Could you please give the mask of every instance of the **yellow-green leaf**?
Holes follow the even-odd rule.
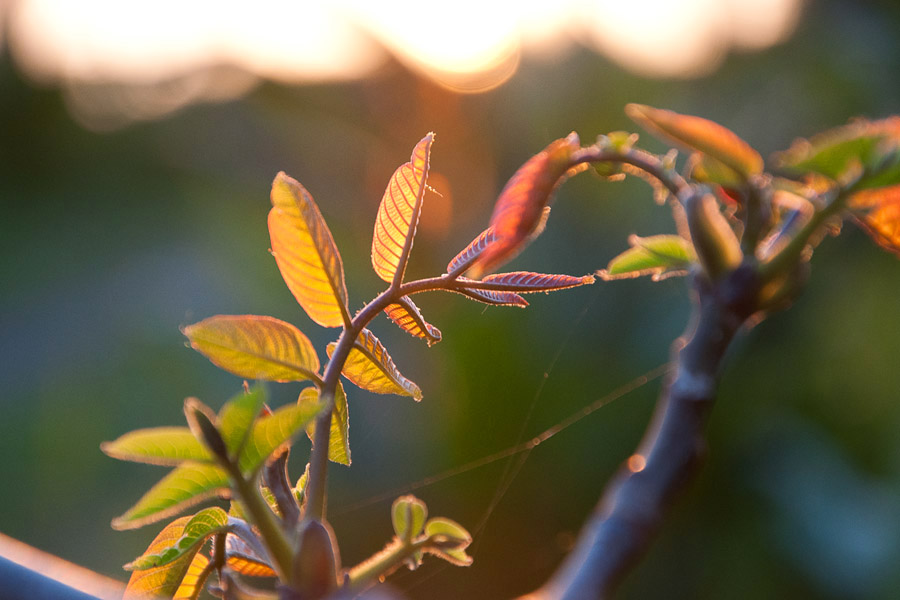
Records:
[[[377,275],[385,281],[391,283],[401,281],[408,261],[420,215],[429,167],[430,152],[435,133],[429,133],[415,147],[409,161],[397,169],[390,180],[379,207],[375,223],[372,247],[372,264]]]
[[[114,529],[133,529],[172,516],[193,505],[215,496],[228,497],[230,493],[229,488],[229,478],[223,469],[212,464],[196,463],[188,461],[177,467],[153,487],[130,509],[123,515],[113,520],[112,525]]]
[[[214,460],[206,449],[186,427],[161,427],[133,431],[123,435],[114,441],[101,443],[101,451],[114,458],[150,464],[175,466],[187,460],[198,462],[206,462]]]
[[[686,270],[696,258],[689,242],[678,235],[659,235],[642,238],[634,235],[629,238],[631,248],[612,259],[606,269],[598,272],[599,276],[605,280],[631,278],[651,274],[655,280],[678,274],[686,274]]]
[[[348,304],[342,261],[330,231],[311,195],[301,184],[281,171],[274,180],[271,195],[272,208],[269,214],[268,221],[272,251],[283,278],[289,289],[312,320],[325,327],[337,327],[350,323]]]
[[[149,600],[174,595],[189,572],[194,556],[199,549],[199,545],[191,552],[186,553],[174,562],[161,566],[145,570],[133,572],[127,586],[124,596],[124,600]],[[174,544],[181,536],[186,525],[191,518],[183,516],[169,524],[160,532],[147,549],[147,553],[154,553],[162,550]]]
[[[638,104],[628,104],[625,109],[627,115],[651,133],[663,139],[702,153],[721,162],[745,178],[761,173],[764,167],[763,159],[758,152],[732,131],[712,121],[699,117],[679,114],[671,111]]]
[[[396,498],[392,505],[392,522],[395,533],[403,542],[408,542],[418,537],[421,533],[425,524],[427,513],[427,508],[424,502],[412,495],[406,495]]]
[[[291,381],[314,380],[318,378],[319,361],[311,342],[301,331],[289,323],[271,317],[250,315],[218,315],[206,319],[183,329],[193,348],[200,352],[221,368],[243,378],[277,381]]]
[[[218,428],[229,452],[233,456],[239,453],[251,431],[251,426],[265,404],[265,388],[261,385],[255,387],[247,392],[239,394],[224,404],[218,415]]]
[[[399,299],[397,303],[391,304],[385,308],[385,312],[389,319],[405,331],[414,336],[425,340],[429,346],[440,341],[442,337],[441,331],[426,321],[417,307],[407,295]]]
[[[412,397],[417,401],[422,400],[422,393],[419,387],[400,373],[393,361],[380,341],[368,329],[363,329],[349,353],[342,372],[348,379],[361,388],[372,392],[384,394],[395,394]],[[331,356],[336,343],[331,343],[327,348],[327,353]]]
[[[332,461],[349,466],[351,461],[349,442],[349,414],[346,394],[341,383],[338,382],[336,388],[330,429],[328,459]],[[317,388],[305,388],[301,393],[298,400],[299,405],[320,405],[318,392]],[[314,440],[315,422],[308,424],[306,430],[310,440]]]
[[[322,403],[317,404],[295,405],[284,406],[273,411],[271,415],[265,415],[257,419],[240,455],[238,463],[242,473],[250,474],[260,467],[274,451],[289,440],[315,418],[322,408]]]

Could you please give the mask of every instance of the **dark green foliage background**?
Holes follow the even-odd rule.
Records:
[[[527,61],[507,85],[480,96],[454,96],[395,66],[362,83],[289,88],[266,84],[238,102],[194,107],[162,120],[104,134],[82,130],[67,114],[59,92],[26,82],[4,52],[0,60],[0,531],[100,572],[125,579],[118,567],[139,554],[159,528],[119,533],[108,527],[164,470],[109,460],[97,445],[138,427],[181,424],[182,398],[194,394],[217,409],[242,383],[186,348],[178,327],[215,314],[268,314],[296,323],[321,350],[337,335],[310,323],[288,292],[269,253],[265,222],[271,179],[281,169],[300,179],[315,196],[341,248],[354,312],[382,286],[368,264],[372,223],[385,183],[422,134],[437,131],[432,166],[451,186],[431,180],[454,204],[447,236],[432,236],[440,197],[428,196],[409,276],[433,275],[486,224],[496,193],[516,167],[551,140],[576,129],[585,141],[610,130],[630,128],[621,108],[633,101],[713,118],[738,132],[765,154],[859,114],[875,118],[900,112],[900,13],[892,3],[817,2],[809,5],[798,30],[787,44],[760,54],[733,55],[715,75],[689,82],[641,80],[584,51],[554,65]],[[808,290],[789,312],[776,315],[740,339],[728,363],[710,428],[711,458],[644,564],[628,579],[622,598],[896,598],[900,587],[900,263],[848,224],[840,239],[827,239],[817,251]],[[683,280],[634,280],[533,297],[529,310],[487,308],[448,294],[416,298],[427,318],[444,331],[444,341],[429,350],[380,317],[372,326],[404,374],[423,387],[425,401],[373,396],[349,387],[353,467],[331,469],[331,515],[348,565],[381,548],[391,530],[388,500],[348,512],[346,507],[514,444],[529,405],[561,347],[526,432],[530,436],[666,360],[670,343],[682,330],[689,306]],[[472,546],[475,565],[466,571],[431,564],[394,580],[411,595],[424,598],[505,597],[528,591],[548,577],[618,463],[629,454],[643,431],[659,385],[654,383],[605,408],[535,450]],[[671,232],[670,220],[640,181],[609,185],[583,174],[563,188],[545,234],[511,267],[582,274],[598,269],[623,248],[628,235]],[[495,492],[502,462],[415,491],[432,510],[474,528]],[[295,401],[299,385],[271,385],[275,404]],[[300,441],[295,457],[298,476],[308,443]]]

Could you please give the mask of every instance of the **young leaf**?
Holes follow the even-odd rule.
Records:
[[[194,436],[215,456],[220,460],[228,460],[228,449],[218,429],[218,419],[211,409],[196,398],[187,398],[184,403],[184,413],[190,429]]]
[[[594,283],[594,277],[589,275],[579,277],[566,275],[533,273],[531,272],[519,271],[486,276],[481,283],[496,284],[501,291],[511,291],[521,293],[547,292],[571,288]]]
[[[313,198],[301,184],[281,171],[274,180],[271,195],[272,208],[268,217],[268,225],[273,254],[283,278],[291,292],[312,320],[325,327],[338,327],[350,323],[346,286],[341,258],[331,234]]]
[[[425,321],[418,308],[408,296],[404,296],[399,299],[397,303],[388,305],[384,310],[389,319],[405,331],[416,337],[424,339],[429,346],[440,341],[442,337],[441,331]]]
[[[605,280],[610,280],[637,277],[650,274],[657,280],[673,275],[683,273],[696,258],[689,242],[678,235],[660,235],[643,238],[631,235],[629,242],[632,248],[612,259],[606,269],[598,272],[599,276]]]
[[[231,569],[240,574],[253,577],[273,577],[277,575],[268,560],[260,555],[246,542],[242,538],[229,533],[226,538],[226,563]]]
[[[662,139],[702,153],[717,160],[741,175],[744,179],[763,172],[763,160],[759,153],[733,132],[715,122],[695,116],[683,115],[667,110],[658,109],[638,104],[628,104],[625,109],[626,115],[653,134]]]
[[[373,392],[383,394],[395,394],[412,397],[417,401],[422,400],[422,392],[417,385],[400,374],[393,361],[380,341],[368,329],[363,329],[349,353],[342,372],[348,379],[361,388]],[[332,342],[327,348],[327,352],[330,357],[337,343]]]
[[[250,315],[217,315],[184,328],[183,332],[189,339],[192,347],[203,354],[219,367],[245,379],[262,379],[276,381],[298,381],[318,379],[319,360],[308,338],[293,325],[271,317]]]
[[[396,498],[392,505],[392,522],[395,533],[397,537],[405,542],[409,542],[420,535],[423,529],[427,515],[427,508],[424,502],[412,495],[407,495]]]
[[[119,530],[132,529],[164,519],[200,502],[215,496],[226,497],[230,496],[229,479],[224,469],[214,465],[187,461],[178,466],[146,493],[134,506],[121,516],[113,520],[112,527]]]
[[[258,386],[245,393],[241,393],[225,403],[218,415],[219,430],[231,456],[237,455],[242,448],[251,430],[252,424],[259,414],[264,405],[265,399],[265,388]]]
[[[480,234],[465,248],[451,260],[447,267],[447,273],[460,273],[465,271],[478,257],[486,248],[490,244],[496,240],[493,227],[489,227]]]
[[[322,403],[302,405],[291,405],[278,408],[271,415],[261,417],[254,423],[252,431],[239,458],[239,466],[242,473],[251,474],[262,465],[265,461],[278,447],[287,442],[299,431],[312,421],[322,409]]]
[[[126,570],[143,570],[168,564],[189,553],[196,552],[204,541],[209,537],[226,529],[228,524],[228,515],[222,508],[212,507],[201,511],[190,518],[185,525],[180,537],[171,544],[163,548],[157,548],[152,551],[146,551],[142,556],[122,567]]]
[[[195,554],[200,547],[196,547],[193,552],[188,552],[175,561],[166,565],[145,570],[133,572],[127,585],[123,600],[147,600],[151,598],[172,596],[176,593],[190,568]],[[151,543],[147,549],[147,553],[154,553],[172,545],[180,538],[185,526],[190,519],[189,517],[182,517],[168,524]]]
[[[385,281],[397,286],[402,280],[409,257],[420,215],[429,167],[430,152],[435,133],[429,133],[415,147],[409,161],[397,169],[390,180],[379,207],[375,223],[372,247],[372,264],[377,275]]]
[[[338,382],[335,392],[334,405],[330,429],[328,459],[332,461],[349,466],[351,463],[349,441],[349,419],[347,399],[342,384]],[[320,405],[318,391],[315,387],[302,389],[298,401],[298,405]],[[310,441],[314,439],[315,422],[308,424],[306,430]]]
[[[514,306],[524,308],[530,304],[520,295],[514,292],[487,290],[468,288],[458,288],[446,290],[466,296],[468,298],[485,304],[497,306]],[[459,278],[460,281],[476,281],[463,278]]]
[[[210,561],[204,554],[198,552],[194,557],[181,583],[173,596],[173,600],[197,600],[211,571],[206,569]]]
[[[884,248],[900,256],[900,184],[889,187],[862,191],[852,196],[848,203],[849,207],[859,214],[858,221],[874,240]]]
[[[529,242],[541,232],[545,223],[554,191],[573,170],[572,154],[581,147],[577,133],[572,132],[568,137],[555,141],[529,160],[516,172],[503,189],[495,205],[490,224],[496,238],[493,242],[489,243],[471,265],[469,273],[472,278],[477,279],[483,274],[491,271],[515,257]]]
[[[114,441],[102,443],[100,447],[103,452],[114,458],[150,464],[175,466],[187,460],[198,462],[211,462],[213,458],[208,451],[194,436],[187,427],[161,427],[133,431],[123,435]]]
[[[429,546],[426,546],[425,550],[457,566],[468,566],[472,564],[473,560],[464,550],[471,543],[472,537],[465,528],[450,519],[439,517],[428,520],[425,526],[425,533],[429,538]]]

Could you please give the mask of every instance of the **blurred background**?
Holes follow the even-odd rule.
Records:
[[[576,130],[586,144],[605,131],[634,128],[622,114],[624,103],[639,102],[715,119],[739,133],[765,155],[855,116],[881,117],[900,112],[900,6],[893,2],[758,0],[490,2],[279,2],[7,0],[0,11],[0,532],[122,581],[120,566],[141,553],[160,527],[115,533],[108,525],[166,471],[107,459],[97,446],[135,428],[182,424],[182,398],[193,395],[218,408],[242,383],[185,346],[179,327],[215,314],[268,314],[297,324],[321,349],[337,335],[310,322],[284,285],[268,249],[266,222],[270,181],[282,169],[301,181],[314,195],[343,255],[353,311],[382,289],[369,258],[374,214],[390,175],[427,131],[437,132],[428,194],[408,277],[434,275],[486,225],[496,195],[516,167],[552,140]],[[732,349],[709,430],[711,456],[648,556],[622,587],[621,598],[896,598],[900,593],[900,264],[850,224],[818,248],[807,292],[795,305],[745,334]],[[380,549],[390,535],[389,499],[429,477],[516,444],[523,429],[527,439],[668,359],[669,345],[683,330],[690,306],[684,280],[610,282],[532,299],[529,309],[486,308],[455,295],[421,295],[415,301],[445,339],[430,350],[381,317],[371,324],[402,372],[425,390],[423,402],[349,389],[353,467],[330,470],[330,513],[347,566]],[[660,386],[655,381],[605,407],[536,448],[477,533],[471,569],[443,568],[436,559],[392,580],[413,598],[502,598],[524,593],[543,582],[562,558],[613,470],[635,448]],[[599,269],[626,246],[627,236],[672,232],[671,218],[639,180],[605,184],[585,173],[562,187],[546,232],[510,268],[583,274]],[[434,515],[446,515],[474,529],[491,505],[506,464],[501,461],[416,489]],[[269,385],[273,405],[295,401],[299,384]],[[298,476],[309,444],[301,440],[293,458]],[[646,148],[664,147],[644,136]]]

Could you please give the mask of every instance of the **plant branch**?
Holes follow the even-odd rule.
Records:
[[[583,528],[576,547],[549,581],[542,588],[524,597],[531,600],[607,598],[644,554],[657,534],[677,494],[696,473],[705,452],[704,428],[715,399],[718,372],[729,344],[749,316],[753,313],[758,284],[754,269],[748,262],[714,285],[698,274],[694,279],[697,296],[692,321],[686,332],[673,346],[674,376],[662,390],[652,422],[636,452],[608,485],[590,520]]]
[[[265,483],[274,496],[286,529],[291,530],[298,524],[300,516],[300,510],[290,485],[287,468],[290,451],[287,447],[273,460],[264,466],[263,475]]]

